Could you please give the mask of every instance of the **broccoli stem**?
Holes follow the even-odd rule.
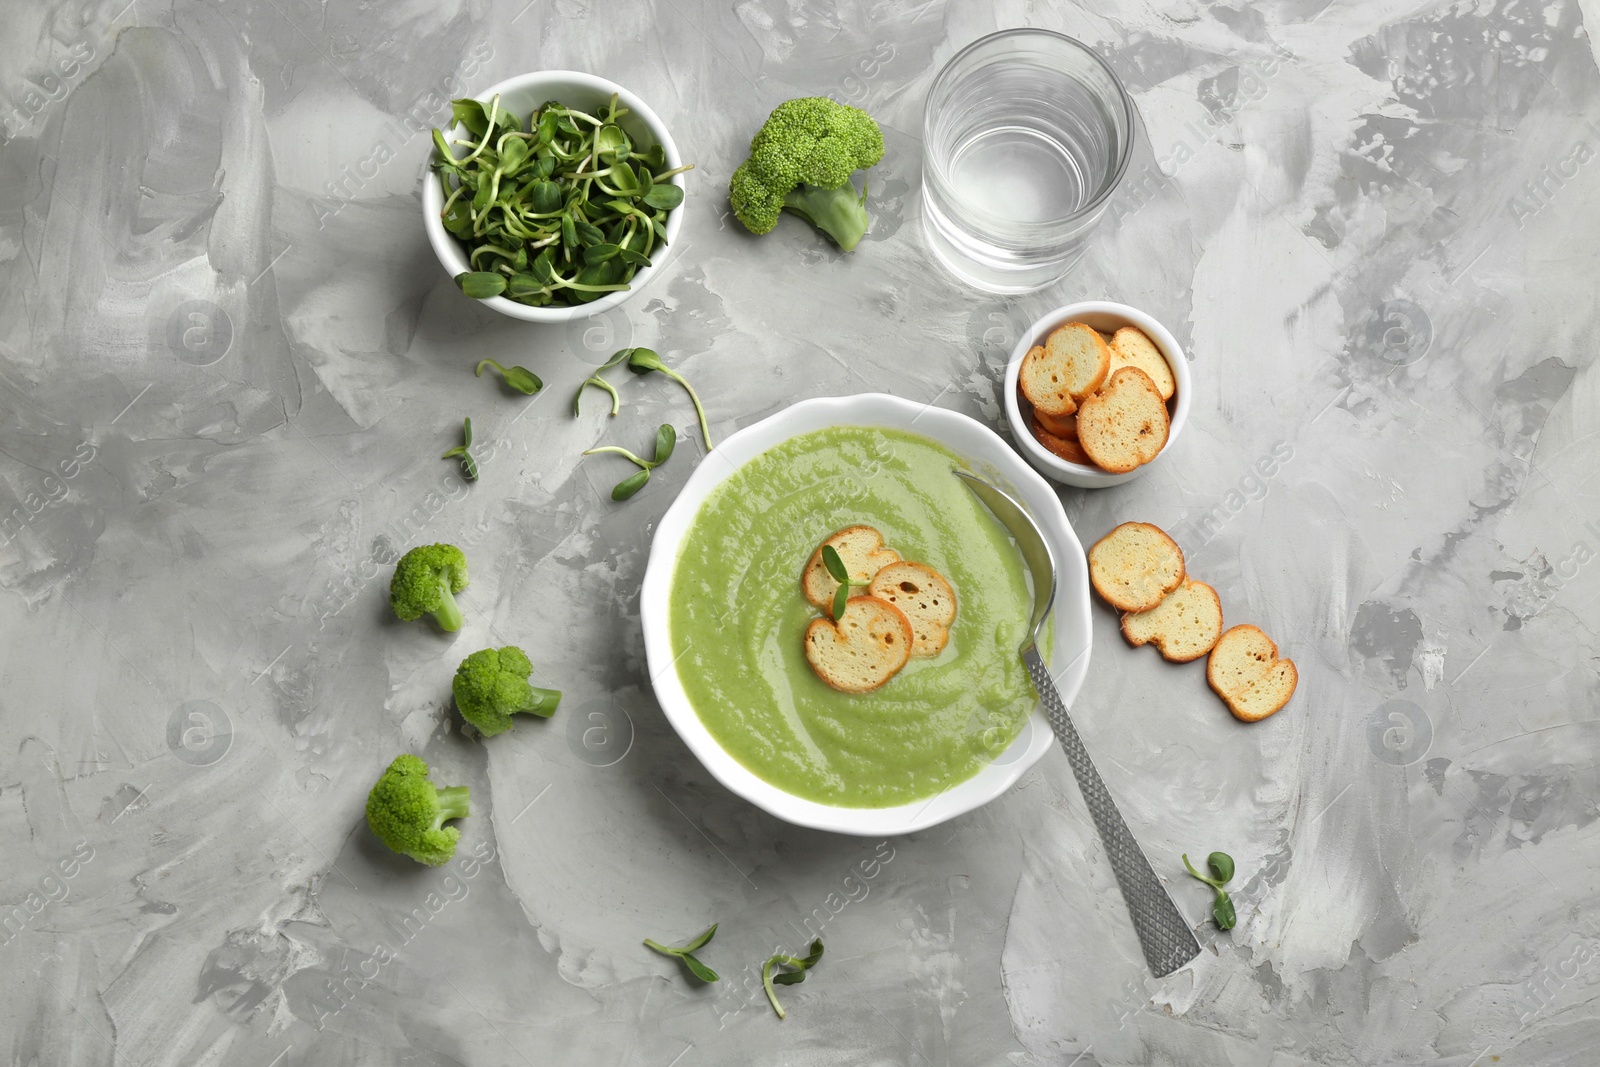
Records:
[[[449,579],[446,575],[441,581],[439,606],[431,613],[441,628],[447,632],[458,632],[465,621],[451,591]]]
[[[521,709],[528,713],[549,718],[557,709],[563,693],[558,690],[536,687],[531,687],[531,695],[528,707]]]
[[[835,189],[819,188],[803,184],[797,186],[784,196],[784,208],[802,217],[829,235],[843,251],[853,250],[867,230],[870,220],[864,206],[865,194],[858,193],[851,182],[847,181]]]
[[[438,817],[439,825],[448,820],[464,818],[469,815],[469,787],[463,786],[440,788],[437,793],[440,813]]]

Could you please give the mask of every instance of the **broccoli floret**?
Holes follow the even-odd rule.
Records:
[[[447,820],[463,818],[469,814],[469,789],[465,786],[437,789],[428,777],[429,767],[420,757],[403,753],[395,759],[373,787],[367,801],[366,812],[369,828],[388,848],[429,866],[440,866],[452,859],[460,834],[458,828],[441,826]]]
[[[523,650],[515,646],[506,646],[499,649],[483,649],[468,656],[459,664],[452,686],[456,705],[463,717],[485,735],[496,735],[510,728],[513,714],[525,713],[548,717],[557,709],[561,696],[560,691],[532,686],[528,680],[533,666]]]
[[[871,221],[864,207],[865,192],[858,193],[849,179],[854,171],[876,165],[885,153],[881,129],[866,111],[822,97],[793,99],[777,106],[752,141],[749,158],[736,169],[730,184],[730,199],[735,215],[751,233],[764,234],[775,228],[781,210],[790,209],[829,235],[844,252],[854,249]]]
[[[397,562],[390,588],[390,605],[401,620],[409,621],[430,613],[444,631],[454,632],[461,628],[463,618],[453,596],[468,586],[467,563],[462,550],[450,544],[434,544],[414,547]]]

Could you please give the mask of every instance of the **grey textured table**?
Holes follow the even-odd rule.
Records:
[[[0,448],[4,665],[0,696],[0,1057],[13,1064],[940,1064],[1592,1064],[1600,1031],[1600,815],[1595,306],[1600,89],[1590,35],[1600,3],[1142,4],[659,2],[69,1],[5,6],[0,44]],[[687,447],[628,505],[608,501],[617,468],[580,450],[691,415],[671,383],[630,383],[630,419],[571,418],[571,390],[614,347],[649,343],[699,382],[720,435],[804,397],[882,389],[1002,423],[996,384],[1019,327],[1050,307],[1091,296],[1138,304],[1175,330],[1194,361],[1194,415],[1178,447],[1140,482],[1062,500],[1086,541],[1133,517],[1171,528],[1233,621],[1257,621],[1300,664],[1300,690],[1287,710],[1258,727],[1236,725],[1190,667],[1126,648],[1102,606],[1078,723],[1124,813],[1198,927],[1210,900],[1177,858],[1222,847],[1237,857],[1239,926],[1172,979],[1151,981],[1063,757],[1055,750],[997,803],[931,831],[883,843],[794,830],[727,793],[689,756],[652,701],[636,607],[652,527],[699,457]],[[685,237],[670,270],[618,312],[569,330],[509,322],[460,296],[423,241],[416,193],[428,135],[452,96],[542,66],[584,69],[621,81],[656,106],[693,162]],[[929,262],[917,208],[921,103],[934,69],[975,36],[1023,23],[1057,28],[1101,47],[1135,93],[1145,127],[1129,179],[1075,274],[1024,300],[974,295]],[[758,241],[724,221],[724,183],[766,112],[781,99],[828,91],[867,107],[883,122],[889,153],[872,176],[873,234],[848,257],[792,218]],[[384,852],[361,825],[365,791],[390,757],[410,748],[475,797],[456,864],[431,871]],[[521,642],[566,700],[557,716],[482,745],[457,731],[446,700],[453,661],[490,640]],[[423,539],[457,541],[473,559],[467,628],[456,643],[388,615],[384,558]],[[829,954],[777,1021],[751,982],[752,964],[820,928]],[[688,936],[716,919],[717,988],[693,988],[639,938]],[[528,364],[549,384],[530,404],[469,373],[483,355]],[[484,476],[468,488],[438,456],[473,415]]]

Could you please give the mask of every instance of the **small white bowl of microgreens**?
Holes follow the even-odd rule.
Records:
[[[525,74],[496,84],[477,97],[453,102],[454,127],[436,131],[423,191],[424,222],[434,252],[463,293],[506,315],[534,322],[564,322],[615,307],[647,283],[681,232],[686,170],[674,141],[657,115],[633,93],[605,79],[580,72],[558,70]]]

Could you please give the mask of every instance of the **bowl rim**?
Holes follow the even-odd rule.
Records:
[[[1070,703],[1086,678],[1093,639],[1085,553],[1053,487],[1019,457],[992,428],[965,414],[878,392],[802,400],[736,431],[701,461],[655,528],[641,590],[640,611],[650,684],[665,716],[693,755],[722,786],[772,815],[793,825],[859,836],[895,836],[931,827],[977,808],[1004,794],[1054,743],[1053,730],[1037,704],[1010,746],[978,773],[933,796],[890,808],[857,808],[829,805],[799,797],[761,779],[720,746],[700,719],[677,676],[670,635],[669,597],[681,543],[704,501],[717,486],[760,454],[798,435],[836,426],[878,426],[924,434],[961,455],[972,467],[1008,482],[1038,518],[1058,559],[1055,638],[1051,662],[1063,700]],[[964,436],[981,444],[977,454],[951,440]]]
[[[1108,300],[1091,300],[1069,303],[1040,316],[1018,339],[1006,368],[1002,399],[1015,443],[1032,464],[1056,480],[1082,488],[1108,487],[1137,478],[1169,454],[1187,423],[1192,400],[1192,377],[1184,351],[1174,335],[1155,317],[1130,305]],[[1176,389],[1168,439],[1155,459],[1128,472],[1110,472],[1094,466],[1067,462],[1047,450],[1037,441],[1023,416],[1017,396],[1020,365],[1027,352],[1053,329],[1086,316],[1119,319],[1144,331],[1157,346],[1174,374]]]
[[[685,190],[685,200],[667,216],[666,251],[651,261],[651,265],[636,272],[629,289],[606,294],[593,301],[570,307],[534,307],[499,296],[482,299],[477,302],[510,317],[530,322],[561,323],[600,314],[618,306],[641,290],[676,253],[689,196],[683,173],[672,176],[669,182]],[[669,170],[683,165],[676,143],[662,119],[636,94],[609,79],[579,71],[553,69],[520,74],[497,82],[471,98],[486,104],[495,94],[505,96],[514,91],[525,91],[544,82],[576,84],[606,96],[616,93],[620,103],[631,111],[662,146]],[[422,207],[425,228],[432,250],[451,279],[470,265],[459,241],[444,228],[439,217],[445,200],[433,170],[437,147],[428,151],[422,173]],[[461,124],[453,124],[445,130],[447,137],[454,137]]]

